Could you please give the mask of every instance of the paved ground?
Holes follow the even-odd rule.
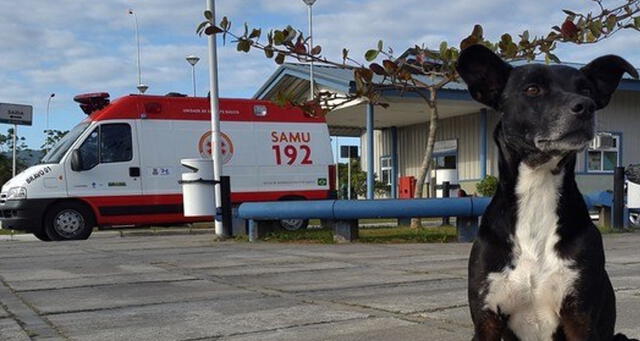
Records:
[[[121,238],[112,235],[83,242],[47,243],[31,241],[0,241],[0,340],[234,340],[284,341],[289,340],[470,340],[471,327],[466,304],[466,262],[469,244],[351,245],[284,245],[261,243],[212,242],[209,235],[130,237]],[[639,314],[640,310],[640,233],[606,236],[610,274],[617,291],[619,320],[617,329],[636,337],[640,336]]]

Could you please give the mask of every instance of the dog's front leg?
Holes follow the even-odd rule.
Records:
[[[505,330],[505,323],[501,317],[497,314],[489,310],[483,310],[478,315],[474,322],[475,330],[473,341],[500,341],[502,337]]]

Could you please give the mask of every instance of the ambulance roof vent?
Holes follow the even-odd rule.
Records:
[[[188,95],[177,92],[170,92],[164,95],[167,97],[188,97],[186,96]]]
[[[110,97],[109,93],[105,92],[99,92],[95,93],[90,93],[82,94],[78,95],[73,98],[74,101],[79,103],[81,108],[85,114],[89,115],[96,111],[100,110],[107,106],[110,102],[109,97]]]

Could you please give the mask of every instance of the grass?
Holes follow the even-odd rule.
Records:
[[[386,227],[360,228],[358,242],[363,243],[442,243],[455,241],[457,237],[455,227],[451,226],[444,226],[440,227],[431,227],[419,229],[412,229],[408,227]],[[309,229],[299,231],[279,231],[273,232],[266,236],[264,240],[268,242],[290,242],[316,244],[334,244],[332,229]]]

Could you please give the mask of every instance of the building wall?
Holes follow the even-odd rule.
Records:
[[[437,141],[457,139],[458,149],[458,175],[463,188],[469,193],[475,193],[475,183],[481,179],[480,160],[481,132],[480,113],[441,119],[437,136]],[[640,93],[626,91],[615,93],[608,107],[598,112],[597,130],[618,133],[622,135],[621,165],[625,166],[632,163],[640,163]],[[422,124],[398,127],[398,158],[399,176],[417,176],[422,159],[428,132],[428,122]],[[578,154],[576,170],[578,184],[582,192],[587,193],[592,191],[612,189],[612,174],[587,174],[585,167],[585,151]],[[493,139],[493,132],[501,114],[488,109],[487,116],[487,174],[498,176],[498,152]],[[376,174],[380,174],[380,156],[391,155],[391,133],[389,129],[375,131],[374,167]],[[366,135],[362,135],[361,140],[363,152],[362,165],[366,171]]]

